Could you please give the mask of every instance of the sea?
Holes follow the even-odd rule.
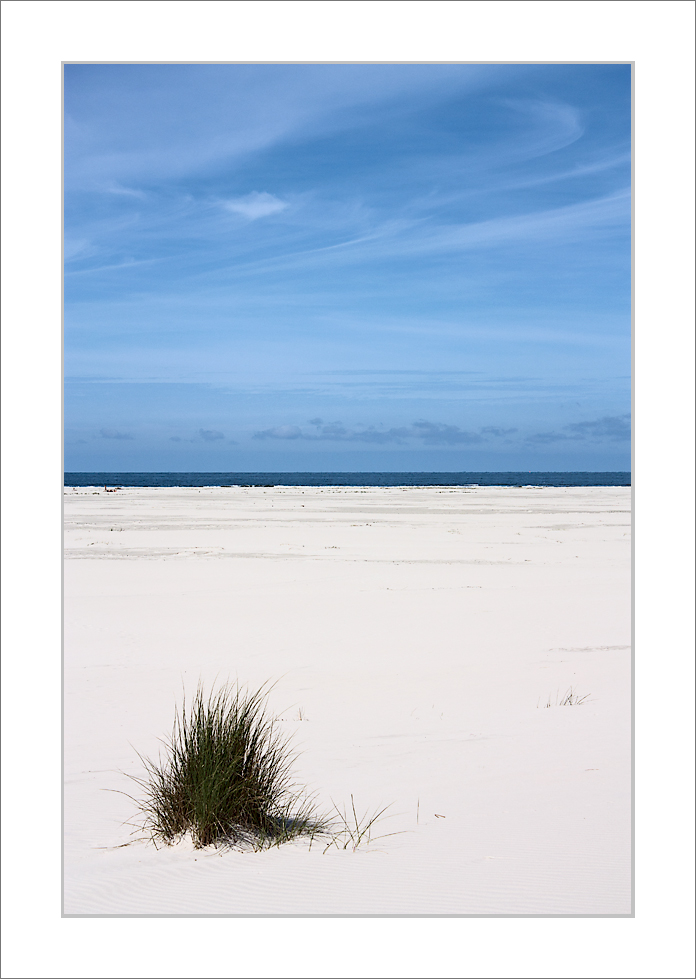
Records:
[[[102,486],[119,487],[231,487],[320,486],[370,487],[433,486],[513,486],[554,487],[631,486],[631,472],[530,472],[243,472],[164,472],[160,473],[114,472],[65,472],[64,485],[70,487]]]

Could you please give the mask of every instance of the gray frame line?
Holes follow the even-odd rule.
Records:
[[[631,917],[635,917],[635,730],[635,66],[635,62],[631,62],[631,293],[630,297],[631,311]]]
[[[61,588],[60,637],[61,659],[61,810],[61,917],[65,917],[65,569],[64,546],[65,522],[64,464],[65,446],[65,361],[65,275],[64,271],[65,205],[65,154],[64,150],[65,130],[65,122],[64,63],[61,63],[61,226],[60,260],[61,264],[61,357],[60,361],[61,381],[61,451],[60,498],[61,530],[60,534]]]
[[[358,914],[354,913],[338,914],[289,914],[271,913],[262,915],[246,914],[219,914],[155,913],[129,914],[125,913],[81,914],[62,914],[63,918],[81,919],[86,918],[125,918],[210,918],[233,919],[302,918],[324,918],[333,919],[356,918],[429,918],[433,919],[448,918],[458,919],[463,918],[507,918],[511,919],[522,918],[543,918],[566,919],[587,918],[602,919],[613,918],[620,919],[633,918],[633,914],[610,913],[606,914],[564,914],[502,913],[498,914],[480,913],[458,914],[454,913],[432,914],[387,913],[381,914]]]

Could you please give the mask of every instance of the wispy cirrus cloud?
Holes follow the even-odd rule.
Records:
[[[158,257],[157,259],[147,259],[139,260],[131,259],[119,262],[113,264],[101,265],[84,269],[76,269],[64,272],[66,276],[78,276],[107,271],[120,270],[133,268],[139,266],[151,265],[157,262],[164,261]]]
[[[83,255],[90,249],[90,242],[87,238],[74,239],[65,237],[63,251],[63,257],[66,262]]]
[[[501,100],[501,104],[507,106],[520,117],[526,118],[528,134],[518,147],[512,146],[508,147],[508,156],[514,158],[534,158],[555,152],[575,142],[583,135],[584,129],[580,114],[575,106],[558,99],[531,99],[510,98]]]
[[[147,196],[143,191],[116,184],[110,184],[104,188],[107,193],[122,196],[135,198],[139,200],[145,200]]]
[[[331,65],[301,65],[71,65],[66,73],[66,150],[69,155],[68,177],[98,189],[127,183],[188,177],[225,160],[228,166],[246,157],[283,144],[330,136],[355,129],[356,124],[379,126],[393,117],[395,107],[427,105],[440,98],[485,89],[497,80],[520,73],[516,66],[432,65],[425,71],[414,65]],[[549,123],[557,128],[559,121],[549,118]],[[121,97],[113,98],[115,86]]]
[[[358,234],[348,233],[344,238],[340,227],[333,230],[340,240],[306,248],[304,232],[278,248],[273,256],[236,262],[233,269],[225,269],[225,276],[233,273],[235,278],[291,272],[300,268],[304,272],[403,260],[440,254],[449,255],[507,248],[549,247],[561,242],[564,246],[630,233],[630,190],[625,188],[611,194],[556,208],[535,210],[479,221],[442,223],[434,215],[427,218],[402,217],[381,221],[374,217],[369,227]]]

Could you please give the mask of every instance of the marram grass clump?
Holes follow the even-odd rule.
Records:
[[[301,836],[323,835],[326,831],[325,821],[318,816],[311,801],[292,782],[293,755],[287,741],[277,732],[274,721],[266,716],[263,689],[250,693],[228,684],[206,697],[200,684],[188,709],[185,700],[176,715],[172,736],[165,744],[166,754],[156,762],[142,758],[146,771],[146,777],[135,779],[144,791],[144,799],[138,803],[144,828],[154,843],[172,844],[189,833],[195,847],[216,846],[250,846],[256,849],[279,844]]]

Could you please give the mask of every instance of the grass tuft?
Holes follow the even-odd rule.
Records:
[[[134,779],[144,791],[144,799],[138,802],[144,828],[154,843],[172,844],[189,833],[195,847],[240,845],[258,849],[280,844],[301,836],[321,836],[325,831],[325,823],[316,813],[313,803],[292,781],[292,767],[295,757],[286,741],[277,731],[273,720],[266,717],[264,689],[250,693],[235,686],[224,685],[206,697],[200,684],[187,711],[185,698],[181,710],[177,710],[171,738],[165,742],[165,757],[155,762],[140,756],[146,770],[146,777]]]

